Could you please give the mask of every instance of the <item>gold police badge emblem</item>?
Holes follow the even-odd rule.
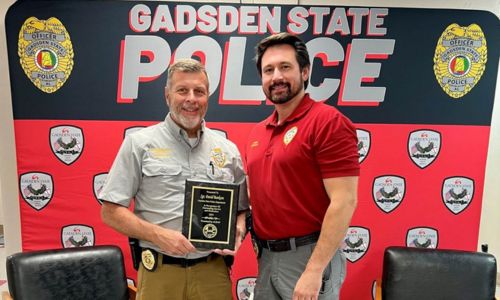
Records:
[[[20,63],[25,73],[35,86],[46,93],[52,93],[57,91],[66,81],[70,75],[74,64],[73,60],[74,54],[72,45],[69,34],[61,21],[54,17],[52,17],[47,20],[40,20],[35,17],[30,17],[24,23],[19,33],[18,48],[18,54],[20,58]]]
[[[217,167],[222,168],[223,168],[226,162],[226,157],[224,152],[223,152],[221,148],[213,148],[211,151],[210,155],[210,159]]]
[[[157,265],[155,256],[151,250],[149,249],[144,249],[141,254],[142,262],[143,265],[147,270],[152,271],[156,268],[156,264]]]
[[[285,145],[287,145],[292,141],[296,134],[298,130],[299,129],[295,126],[293,127],[287,131],[283,138],[283,141]]]
[[[485,66],[487,59],[487,46],[485,36],[481,28],[476,24],[472,24],[467,27],[464,27],[457,24],[451,24],[446,29],[438,40],[434,58],[434,73],[439,84],[442,88],[449,96],[457,99],[471,91],[474,86],[478,83],[485,70]]]

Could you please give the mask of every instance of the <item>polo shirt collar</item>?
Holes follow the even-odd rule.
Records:
[[[170,111],[165,118],[164,124],[168,131],[174,136],[178,139],[183,139],[187,140],[188,136],[187,132],[176,123],[173,120],[171,116],[171,115]],[[203,119],[201,123],[201,128],[197,133],[198,140],[202,136],[205,130],[205,120]]]
[[[285,124],[285,123],[293,121],[300,118],[306,114],[310,109],[314,103],[314,102],[310,97],[308,93],[306,93],[300,103],[295,109],[292,113],[285,121],[278,125],[277,121],[278,119],[278,114],[275,108],[274,112],[266,119],[265,125],[268,126],[274,126],[274,127]]]

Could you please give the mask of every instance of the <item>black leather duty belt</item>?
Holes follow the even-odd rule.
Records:
[[[162,264],[167,264],[178,265],[185,268],[188,267],[193,266],[199,263],[206,262],[207,262],[214,258],[218,256],[219,255],[215,253],[211,253],[210,255],[203,257],[192,259],[180,258],[163,255],[162,260]]]
[[[307,235],[299,237],[285,239],[273,240],[259,240],[263,248],[268,249],[273,252],[279,252],[288,251],[300,246],[308,245],[314,243],[318,241],[321,232],[314,232],[314,233]]]

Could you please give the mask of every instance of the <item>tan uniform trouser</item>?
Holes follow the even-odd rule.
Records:
[[[209,258],[209,262],[202,262],[190,267],[185,268],[177,265],[165,264],[159,263],[156,269],[152,272],[147,270],[140,264],[138,275],[138,292],[136,296],[136,300],[161,300],[165,299],[182,300],[215,300],[232,299],[232,286],[228,270],[221,255],[214,258]],[[159,261],[161,262],[161,254],[159,254]]]

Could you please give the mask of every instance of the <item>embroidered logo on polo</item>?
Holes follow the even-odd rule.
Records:
[[[443,91],[451,97],[457,99],[469,93],[480,80],[485,70],[487,59],[487,48],[485,36],[480,26],[476,24],[472,24],[466,27],[455,24],[450,24],[442,34],[437,43],[434,58],[434,72],[437,80]]]
[[[223,152],[221,148],[213,148],[210,153],[210,159],[211,163],[212,163],[219,168],[223,168],[226,162],[226,156],[224,152]]]
[[[27,76],[37,88],[46,93],[51,93],[55,92],[62,87],[70,75],[74,64],[73,60],[74,54],[71,40],[68,32],[59,19],[52,17],[47,20],[40,20],[35,17],[31,17],[26,19],[19,32],[18,47],[18,54],[22,68]]]
[[[124,134],[123,138],[124,138],[130,134],[138,131],[146,127],[144,126],[134,126],[132,127],[127,128],[124,130]]]
[[[366,158],[368,156],[371,144],[371,135],[369,131],[361,129],[356,129],[357,138],[358,142],[357,146],[359,157],[359,163],[363,162]]]
[[[368,250],[370,243],[370,232],[368,228],[352,226],[348,230],[343,242],[342,246],[342,250],[349,261],[353,263],[359,260],[365,255]]]
[[[86,225],[78,224],[71,224],[73,225],[68,225],[62,228],[61,233],[61,238],[62,244],[64,248],[69,248],[89,246],[93,246],[95,241],[94,240],[94,232],[93,228]]]
[[[417,227],[408,230],[406,238],[406,247],[425,248],[430,248],[435,249],[438,245],[438,232],[436,229],[428,227]]]
[[[21,194],[26,203],[36,210],[39,211],[46,207],[53,197],[54,185],[52,177],[50,174],[39,172],[32,172],[28,173],[25,173],[20,176],[19,182]]]
[[[69,125],[61,125],[50,128],[50,137],[50,143],[52,151],[58,159],[66,165],[70,165],[76,161],[81,155],[83,151],[84,143],[84,137],[82,129],[78,127]]]
[[[294,126],[286,132],[283,138],[283,141],[285,145],[287,145],[293,140],[297,133],[298,129],[296,126]]]
[[[97,200],[99,204],[102,204],[102,202],[99,198],[99,195],[103,188],[106,181],[106,180],[108,173],[100,173],[93,176],[93,191],[95,199]]]
[[[443,180],[442,192],[441,190],[443,202],[448,209],[454,214],[458,214],[465,210],[470,204],[473,198],[474,192],[474,182],[472,179],[465,177],[450,177]]]
[[[441,145],[441,135],[439,132],[431,130],[418,130],[410,133],[408,141],[408,149],[409,155],[411,159],[419,168],[423,169],[430,165],[438,156],[440,151]]]
[[[406,188],[405,185],[405,180],[403,177],[392,175],[383,175],[385,176],[380,176],[374,179],[372,191],[373,198],[376,204],[380,209],[386,213],[388,213],[394,210],[400,205],[404,198]]]
[[[256,277],[246,277],[238,279],[237,284],[236,292],[238,300],[246,300],[253,299],[253,294],[256,282]]]

